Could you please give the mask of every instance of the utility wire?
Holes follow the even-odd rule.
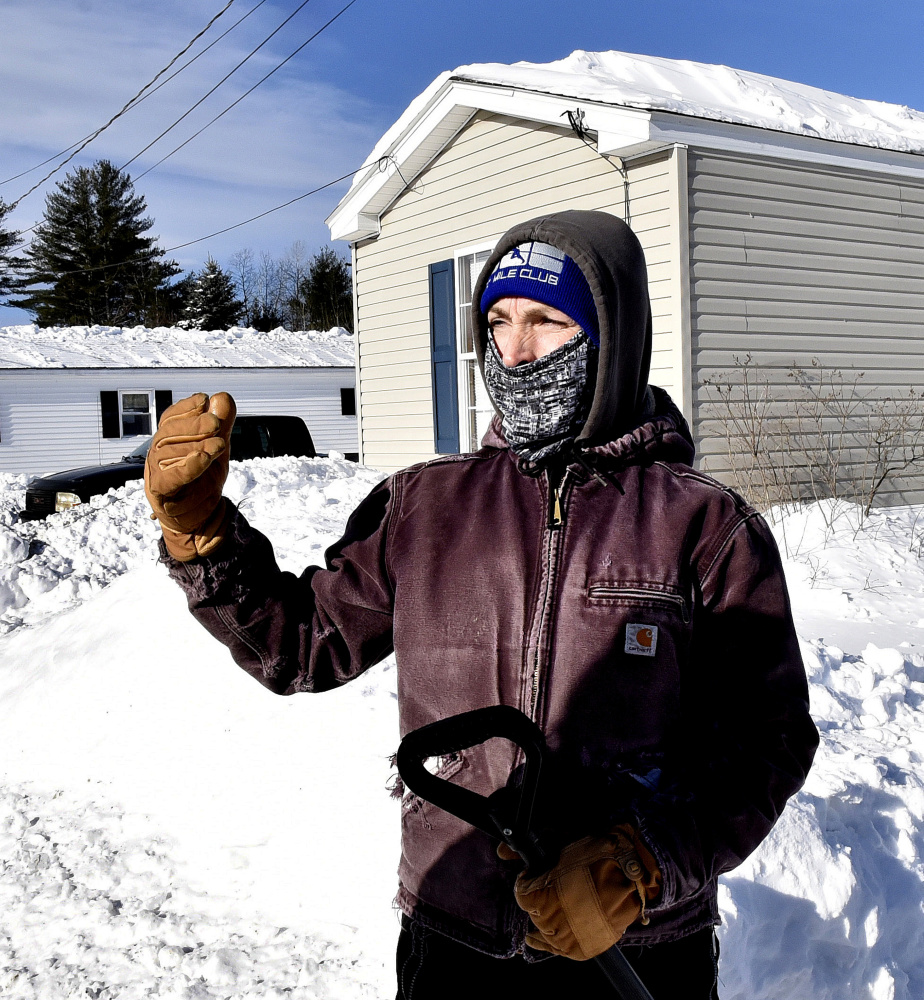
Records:
[[[352,6],[357,0],[351,0],[347,4],[287,57],[227,107],[196,132],[151,166],[136,176],[135,180],[142,178],[189,143],[231,110],[280,69]]]
[[[137,159],[174,128],[198,107],[252,57],[293,18],[311,1],[303,0],[296,10],[281,22],[279,26],[258,45],[201,98],[153,140],[118,169],[123,170]]]
[[[361,171],[367,166],[363,165],[340,176],[288,201],[240,222],[207,235],[163,250],[163,255],[207,240],[219,235],[229,232],[265,217],[339,183],[354,176]],[[343,8],[319,29],[307,40],[287,57],[284,61],[279,64],[269,73],[218,116],[201,129],[200,132],[206,128],[216,120],[242,100],[253,90],[284,65],[300,51],[311,41],[337,19],[357,1],[351,0]],[[61,272],[57,272],[61,275],[67,275],[92,272],[122,266],[122,264],[108,264],[106,265],[100,265],[89,268],[77,269]],[[298,13],[311,0],[306,0],[292,15],[280,24],[278,28],[259,46],[249,54],[252,55],[267,41],[284,26],[284,24]],[[391,157],[382,157],[378,162],[378,167],[381,171],[386,168],[388,162],[394,159]],[[143,176],[168,157],[165,157],[138,177]],[[187,142],[196,137],[197,133],[185,141]],[[23,232],[28,232],[40,225],[38,223],[29,230]],[[246,59],[231,71],[233,73]],[[173,155],[171,152],[168,156]],[[228,76],[232,75],[229,72]],[[184,142],[181,146],[186,144]]]
[[[286,202],[241,222],[188,242],[174,246],[165,250],[164,254],[196,244],[241,227],[291,205],[323,190],[352,177],[364,167],[359,167]]]
[[[71,160],[106,129],[142,99],[142,95],[166,72],[170,69],[181,56],[225,13],[235,0],[229,0],[226,4],[206,25],[162,70],[102,126],[74,147],[67,147],[74,151],[12,204],[13,209],[23,200],[49,179]],[[7,180],[13,180],[24,175],[21,173]],[[33,167],[23,173],[28,173],[38,167]],[[41,166],[50,161],[47,160],[36,166]]]
[[[242,227],[254,221],[258,220],[333,186],[352,177],[367,166],[363,165],[294,198],[243,221],[190,241],[167,248],[162,251],[162,255],[193,245]],[[116,263],[99,265],[92,267],[55,272],[55,277],[60,276],[94,272],[119,267],[125,266],[125,261]]]
[[[189,60],[150,90],[152,84],[168,69],[200,38],[224,11],[220,12],[191,41],[178,55],[133,98],[126,104],[121,114],[146,100],[194,63],[264,4],[268,0],[259,0],[259,2]],[[30,168],[12,177],[0,182],[0,186],[19,178],[64,155],[84,140],[92,140],[100,133],[97,131]]]

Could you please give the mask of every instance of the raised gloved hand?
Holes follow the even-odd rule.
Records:
[[[146,496],[163,530],[166,547],[173,557],[183,562],[213,553],[224,540],[230,510],[222,496],[222,489],[228,472],[231,431],[236,414],[236,406],[230,394],[220,393],[209,397],[202,392],[170,405],[162,415],[147,455],[144,480]]]
[[[591,959],[607,950],[620,939],[628,927],[637,920],[647,924],[646,905],[658,896],[662,880],[654,858],[631,826],[625,823],[614,828],[609,835],[583,838],[565,847],[556,866],[545,874],[530,879],[521,872],[516,881],[515,892],[517,904],[528,913],[536,931],[527,935],[526,943],[533,948],[578,960]],[[520,856],[502,842],[496,853],[505,860],[515,860]]]

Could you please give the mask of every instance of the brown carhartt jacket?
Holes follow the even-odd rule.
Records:
[[[665,884],[645,927],[634,925],[623,940],[628,944],[672,940],[717,922],[716,879],[742,861],[768,833],[789,797],[803,784],[818,741],[808,713],[807,687],[776,546],[763,520],[734,492],[692,469],[693,447],[685,421],[664,392],[645,392],[650,323],[641,250],[625,225],[600,213],[560,213],[510,231],[485,269],[516,243],[535,237],[560,247],[580,264],[596,297],[602,334],[596,401],[572,461],[551,471],[528,468],[507,447],[495,421],[478,453],[443,458],[399,472],[377,487],[352,515],[343,538],[326,553],[326,568],[311,567],[298,577],[278,570],[269,541],[235,513],[228,542],[214,557],[181,564],[162,554],[196,616],[262,684],[281,694],[326,690],[351,680],[394,650],[397,658],[401,733],[466,710],[494,704],[512,705],[532,715],[544,730],[565,781],[560,820],[577,837],[626,820],[636,825],[657,859]],[[398,901],[404,911],[447,935],[495,955],[509,956],[522,947],[527,924],[511,893],[517,866],[499,860],[489,837],[407,793],[402,808],[403,835]],[[446,760],[442,775],[486,795],[507,782],[517,763],[511,747],[496,740]],[[485,324],[476,306],[475,326],[483,350]]]

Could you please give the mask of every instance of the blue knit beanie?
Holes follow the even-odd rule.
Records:
[[[530,298],[560,310],[572,318],[588,336],[595,346],[599,347],[599,328],[596,308],[590,288],[580,268],[562,251],[548,244],[539,242],[525,242],[515,247],[505,255],[493,270],[480,301],[481,313],[486,314],[492,303],[503,297],[514,296]]]

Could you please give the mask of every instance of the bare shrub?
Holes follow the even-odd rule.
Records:
[[[825,499],[841,500],[855,506],[864,520],[889,486],[918,467],[924,469],[924,400],[917,390],[877,396],[866,385],[864,373],[823,368],[815,358],[807,368],[794,365],[787,371],[787,387],[773,385],[749,355],[734,358],[734,366],[702,380],[708,396],[702,414],[718,422],[726,442],[731,485],[762,511],[773,505]]]

